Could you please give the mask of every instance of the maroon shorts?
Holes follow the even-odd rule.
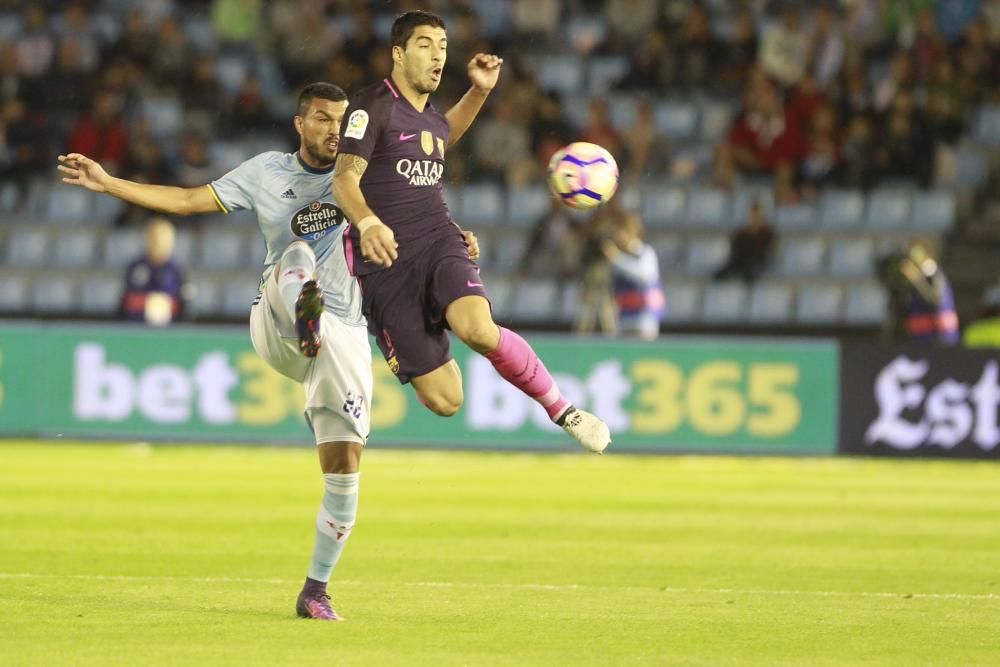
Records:
[[[455,232],[436,239],[412,260],[359,278],[363,297],[363,312],[368,321],[368,327],[390,368],[402,384],[430,372],[448,362],[451,358],[445,311],[452,302],[461,297],[471,295],[487,297],[477,266],[468,256],[468,249],[457,226]]]

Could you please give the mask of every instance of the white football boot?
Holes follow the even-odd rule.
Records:
[[[570,435],[584,448],[592,452],[601,453],[607,448],[611,441],[609,428],[607,424],[593,414],[570,406],[562,421],[561,427]]]

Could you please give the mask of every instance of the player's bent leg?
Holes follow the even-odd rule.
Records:
[[[301,241],[294,241],[286,247],[275,269],[274,275],[280,304],[274,306],[281,308],[293,319],[299,342],[299,349],[304,356],[312,358],[317,356],[321,345],[320,324],[324,306],[322,290],[314,278],[316,270],[316,260],[315,253],[309,245]]]
[[[510,330],[494,324],[487,300],[478,296],[466,296],[457,299],[448,306],[445,315],[449,325],[459,338],[488,359],[502,377],[543,406],[550,418],[589,451],[601,453],[610,443],[610,432],[608,426],[594,415],[574,407],[561,393],[548,370],[528,343],[521,336]]]
[[[452,359],[431,372],[411,378],[411,382],[417,394],[418,398],[426,407],[439,416],[448,417],[454,416],[462,406],[464,399],[461,372],[456,362]]]

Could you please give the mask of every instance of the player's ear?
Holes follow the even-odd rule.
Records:
[[[402,64],[404,49],[397,45],[392,46],[392,59],[395,64]]]
[[[300,137],[303,133],[303,122],[304,120],[302,116],[296,115],[293,122],[295,128]]]

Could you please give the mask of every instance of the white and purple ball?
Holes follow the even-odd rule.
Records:
[[[611,154],[601,146],[586,142],[574,142],[560,149],[552,157],[548,166],[548,182],[550,190],[567,206],[574,209],[590,209],[607,202],[616,192],[619,181],[619,172],[617,164]]]

